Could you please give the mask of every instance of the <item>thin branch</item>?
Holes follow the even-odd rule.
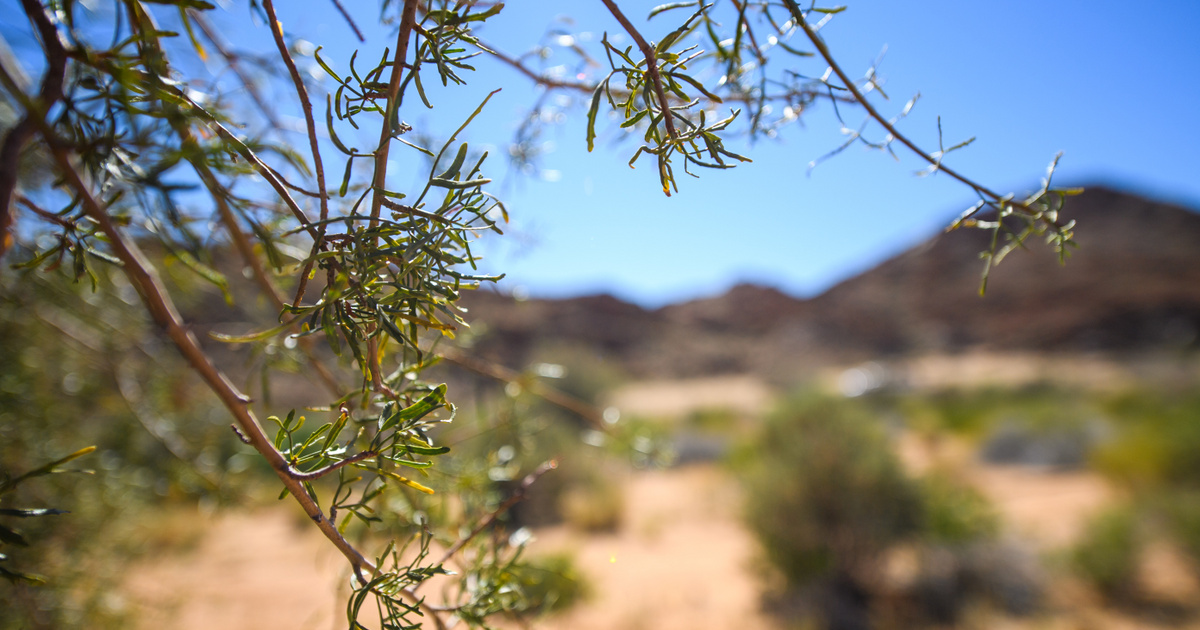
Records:
[[[232,144],[239,154],[256,168],[261,176],[270,184],[300,224],[315,241],[319,236],[319,232],[312,224],[305,213],[288,192],[288,188],[276,175],[272,168],[267,165],[247,146],[239,138],[213,117],[205,112],[203,115],[207,124],[223,138]],[[205,111],[189,99],[189,103],[199,112]]]
[[[228,49],[224,42],[217,34],[205,15],[201,12],[192,10],[187,13],[200,28],[203,34],[223,58],[239,79],[249,95],[264,116],[273,128],[283,129],[273,109],[269,107],[253,79],[246,74],[240,63],[239,57]]]
[[[479,521],[470,533],[460,539],[447,549],[435,565],[443,565],[503,514],[510,509],[524,498],[529,488],[542,476],[546,473],[557,468],[557,462],[550,459],[525,477],[512,495],[499,506]],[[422,584],[418,584],[411,590],[414,594]]]
[[[394,51],[379,142],[374,155],[374,170],[372,180],[371,230],[377,226],[385,195],[388,156],[394,132],[394,122],[399,121],[400,87],[411,33],[415,30],[418,0],[405,0],[402,10],[400,26],[397,35],[396,50]],[[367,351],[368,370],[374,390],[394,400],[398,396],[383,382],[379,348],[379,337],[372,334],[367,341]]]
[[[361,42],[365,42],[365,38],[357,25],[339,0],[330,0],[354,32],[357,38]]]
[[[410,37],[416,23],[415,19],[418,0],[405,0],[392,63],[383,122],[378,145],[374,155],[374,171],[372,181],[372,204],[370,214],[372,218],[371,229],[374,229],[381,210],[387,170],[387,162],[393,133],[393,123],[398,120],[399,97],[402,73],[406,65],[405,60]]]
[[[964,184],[981,195],[1006,205],[1020,209],[1032,215],[1042,214],[1025,203],[1005,198],[998,193],[944,165],[941,160],[937,159],[922,149],[897,129],[894,124],[879,112],[837,63],[821,37],[808,23],[803,12],[794,0],[784,0],[793,18],[816,48],[822,57],[863,109],[894,138],[920,158],[952,178]],[[1056,221],[1043,220],[1058,227],[1063,227]]]
[[[43,137],[66,185],[74,190],[85,213],[93,219],[106,236],[113,251],[122,262],[122,270],[137,289],[150,315],[171,340],[186,360],[219,398],[233,416],[241,433],[272,467],[286,488],[322,532],[347,559],[355,570],[375,571],[375,566],[341,535],[333,524],[325,518],[321,509],[308,493],[302,482],[291,477],[289,464],[268,438],[248,407],[248,398],[239,391],[212,362],[188,328],[155,272],[135,242],[131,240],[113,223],[106,207],[97,200],[75,166],[63,143],[46,120],[43,112],[30,110],[27,119],[32,120]],[[29,15],[43,32],[50,31],[56,34],[44,41],[48,68],[65,68],[68,53],[51,21],[39,7]]]
[[[580,399],[540,382],[530,384],[524,383],[519,373],[502,365],[470,356],[450,347],[444,347],[439,352],[440,356],[448,362],[472,372],[506,383],[522,383],[533,394],[559,407],[575,414],[587,421],[597,430],[608,431],[609,427],[596,407]]]
[[[14,240],[10,233],[13,222],[12,203],[19,173],[19,161],[21,152],[36,132],[36,119],[43,118],[57,101],[62,100],[67,56],[57,28],[47,15],[40,2],[36,0],[21,0],[24,11],[37,30],[46,51],[47,64],[37,100],[29,104],[26,116],[8,131],[0,148],[0,256],[4,255]],[[62,54],[51,55],[50,50],[62,50]],[[25,96],[14,92],[14,97]]]
[[[323,163],[319,148],[319,140],[313,115],[313,107],[302,78],[288,50],[283,38],[282,27],[276,16],[273,0],[263,0],[263,6],[270,19],[270,27],[278,50],[288,69],[298,97],[303,109],[318,189],[321,226],[318,230],[323,238],[326,226],[325,221],[328,217],[328,198]],[[318,238],[318,248],[323,239]]]
[[[519,60],[501,51],[490,44],[485,44],[480,40],[481,48],[493,56],[516,70],[537,84],[550,89],[566,89],[588,94],[594,92],[596,84],[583,81],[563,81],[535,72]]]
[[[283,299],[266,273],[251,244],[239,227],[237,219],[228,202],[230,191],[220,183],[205,159],[203,150],[188,124],[181,118],[169,117],[170,124],[180,139],[187,159],[209,192],[224,226],[245,264],[251,268],[252,274],[262,290],[281,312],[286,308]],[[340,397],[342,392],[336,381],[312,351],[310,339],[304,337],[302,350],[326,387],[336,396]],[[313,146],[321,198],[322,221],[327,211],[323,173],[319,152]],[[306,110],[310,133],[315,134],[310,105]],[[145,39],[157,48],[159,43],[156,35]],[[308,103],[302,84],[298,84],[303,103]],[[322,222],[318,232],[323,237],[326,225]],[[290,67],[294,72],[295,67],[290,58],[286,57]],[[292,318],[291,323],[298,324],[300,318]],[[277,172],[271,169],[274,174],[287,183]],[[298,79],[298,75],[293,72],[293,78]]]
[[[294,469],[290,469],[289,475],[294,479],[302,481],[314,481],[345,466],[380,455],[374,451],[366,450],[345,459],[326,466],[318,470],[307,472],[302,472]]]
[[[17,202],[43,219],[57,224],[67,230],[72,232],[76,230],[76,226],[58,215],[42,208],[20,193],[16,193],[15,198]]]
[[[647,61],[647,72],[655,91],[665,123],[669,141],[674,142],[678,137],[670,112],[670,101],[666,94],[659,71],[656,52],[612,0],[602,0],[603,3],[635,42]]]
[[[522,62],[520,58],[516,58],[488,42],[479,39],[480,49],[506,64],[536,84],[551,90],[557,89],[568,90],[588,95],[593,94],[599,83],[583,81],[565,81],[538,73]],[[849,103],[855,102],[852,96],[829,94],[820,90],[804,88],[791,88],[777,93],[765,94],[761,97],[762,101],[781,101],[790,103],[798,99],[802,101],[820,98]],[[753,103],[761,100],[745,92],[731,91],[721,95],[721,102]],[[610,89],[612,95],[620,101],[630,95],[626,89]],[[668,99],[673,103],[686,104],[685,100],[679,98],[673,94],[667,94]],[[710,103],[717,103],[702,93],[696,97]]]
[[[172,301],[137,245],[126,237],[112,222],[106,209],[95,199],[63,148],[54,146],[51,151],[60,170],[80,198],[85,212],[98,223],[118,258],[123,262],[123,269],[138,291],[153,319],[166,333],[193,369],[197,371],[234,417],[241,433],[272,467],[287,489],[324,534],[350,562],[355,569],[374,571],[374,566],[338,532],[335,526],[324,517],[321,509],[308,494],[301,481],[293,478],[287,461],[275,448],[248,407],[248,401],[215,366],[188,330]],[[47,140],[54,145],[58,139],[47,133]]]

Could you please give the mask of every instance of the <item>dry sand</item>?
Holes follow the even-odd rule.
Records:
[[[756,554],[753,539],[738,520],[739,498],[736,486],[717,466],[699,465],[668,470],[631,472],[626,485],[626,519],[616,534],[585,535],[560,527],[538,530],[533,553],[568,550],[575,554],[578,566],[593,586],[593,597],[580,606],[538,624],[542,628],[693,630],[773,627],[759,609],[761,585],[754,567]],[[342,561],[313,528],[306,526],[294,507],[285,503],[253,513],[225,513],[215,517],[200,545],[184,554],[145,561],[131,571],[123,589],[140,619],[139,628],[250,630],[266,628],[319,629],[344,628],[342,587],[347,577]],[[1087,517],[1111,498],[1111,492],[1097,476],[1089,473],[1060,474],[978,464],[951,444],[930,452],[927,446],[904,437],[897,443],[902,456],[914,469],[953,464],[992,500],[1010,531],[1046,549],[1064,545],[1076,537]],[[769,390],[740,378],[729,382],[664,383],[655,394],[643,387],[621,401],[636,413],[635,400],[676,401],[679,413],[714,391],[737,392],[738,410],[763,409],[769,402]]]

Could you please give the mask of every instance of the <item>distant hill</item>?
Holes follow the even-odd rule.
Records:
[[[811,299],[801,300],[767,287],[740,284],[722,296],[677,304],[650,311],[606,295],[560,300],[517,300],[487,292],[469,294],[464,300],[476,325],[475,352],[515,367],[538,357],[546,348],[562,344],[586,349],[602,360],[616,363],[633,376],[677,377],[750,372],[780,379],[831,363],[927,352],[951,352],[968,349],[1077,351],[1200,347],[1200,213],[1095,185],[1068,202],[1063,218],[1078,220],[1076,239],[1080,247],[1061,267],[1050,248],[1031,242],[1029,251],[1016,251],[992,272],[985,298],[978,295],[982,263],[978,254],[987,247],[989,235],[979,230],[960,230],[939,235]]]

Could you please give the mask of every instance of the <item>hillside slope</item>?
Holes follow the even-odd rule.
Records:
[[[1079,249],[1061,266],[1052,250],[1038,242],[1009,256],[991,275],[986,297],[978,296],[982,262],[979,257],[991,237],[978,229],[941,234],[813,298],[803,301],[767,287],[740,285],[718,297],[682,303],[650,311],[609,296],[519,302],[485,291],[468,297],[471,321],[486,322],[476,340],[476,350],[494,360],[515,366],[537,357],[542,349],[561,344],[587,348],[604,360],[617,363],[633,376],[677,377],[750,372],[777,376],[801,373],[829,363],[918,353],[986,349],[990,350],[1113,351],[1195,347],[1200,333],[1200,213],[1095,185],[1069,201],[1063,218],[1076,220]]]

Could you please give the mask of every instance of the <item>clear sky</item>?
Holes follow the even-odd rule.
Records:
[[[858,77],[887,45],[881,72],[892,100],[882,108],[894,114],[918,91],[922,97],[901,128],[926,146],[936,145],[936,119],[940,114],[948,143],[976,135],[974,145],[953,155],[949,163],[995,189],[1022,192],[1038,185],[1048,163],[1059,150],[1065,153],[1056,177],[1063,184],[1108,183],[1200,207],[1200,127],[1195,112],[1200,102],[1200,2],[1181,0],[1129,4],[1100,0],[1022,0],[998,2],[855,0],[822,31],[833,52],[852,75]],[[580,115],[553,134],[555,149],[544,162],[562,173],[558,182],[525,181],[509,194],[514,216],[510,243],[488,248],[489,267],[509,273],[508,287],[523,286],[533,295],[558,296],[607,291],[649,306],[721,292],[743,279],[769,284],[799,295],[812,295],[930,236],[974,200],[969,190],[945,177],[921,178],[912,176],[922,165],[906,156],[899,164],[885,154],[855,147],[808,173],[807,164],[839,144],[838,126],[826,111],[787,131],[781,141],[762,141],[744,150],[756,163],[682,182],[680,194],[668,199],[658,193],[651,162],[632,172],[624,163],[633,145],[616,145],[585,153]],[[625,2],[631,15],[657,3]],[[517,86],[518,96],[528,100],[528,88]]]
[[[840,144],[839,126],[827,107],[819,107],[777,140],[730,139],[726,145],[753,158],[755,163],[693,179],[681,174],[679,195],[663,197],[650,159],[633,171],[625,165],[637,145],[620,141],[613,123],[602,124],[597,150],[587,154],[581,108],[545,131],[540,175],[504,174],[506,143],[540,91],[503,65],[480,63],[468,89],[429,89],[437,115],[410,98],[401,116],[418,130],[445,137],[491,88],[504,87],[466,136],[474,147],[488,147],[512,218],[506,237],[482,243],[486,270],[509,274],[501,287],[551,297],[607,292],[648,306],[719,293],[741,280],[770,284],[797,295],[812,295],[931,236],[974,200],[970,191],[946,177],[918,178],[912,174],[924,166],[904,153],[899,164],[886,154],[856,146],[809,172],[807,164]],[[1200,207],[1200,124],[1194,112],[1200,102],[1200,1],[1158,0],[1135,4],[1105,0],[1010,0],[1004,3],[952,0],[847,0],[848,7],[821,31],[836,57],[852,76],[860,76],[887,46],[879,71],[893,100],[880,108],[892,116],[918,91],[922,98],[900,129],[933,151],[939,114],[948,144],[976,135],[976,143],[948,158],[948,163],[996,190],[1021,193],[1037,186],[1054,154],[1064,152],[1056,181],[1065,184],[1104,183]],[[515,0],[482,31],[489,41],[515,55],[528,51],[563,12],[575,18],[574,32],[619,34],[620,28],[597,0],[545,1]],[[360,45],[326,0],[278,3],[285,29],[326,47],[322,54],[339,72],[347,69],[350,52],[359,47],[361,59],[377,59],[393,41],[390,28],[376,25],[374,8],[356,14],[368,40]],[[222,20],[225,35],[241,46],[267,35],[241,2],[231,2]],[[659,2],[621,0],[625,13],[638,19]],[[546,68],[562,63],[575,73],[575,59],[560,49],[544,61]],[[656,40],[682,13],[647,26],[646,36]],[[814,59],[798,69],[819,76],[825,65]],[[279,93],[280,112],[296,112],[287,92]],[[343,162],[331,150],[329,172],[339,175]],[[420,163],[400,156],[395,173]],[[14,0],[0,0],[10,16],[19,11]],[[861,117],[851,112],[846,121],[853,126]]]

